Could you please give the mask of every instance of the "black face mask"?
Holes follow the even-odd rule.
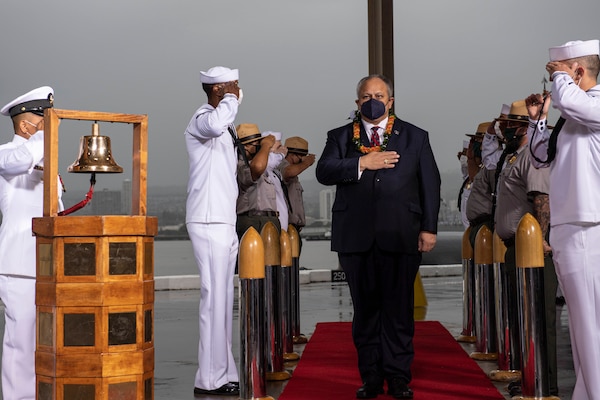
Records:
[[[375,120],[379,118],[384,115],[386,111],[384,103],[378,100],[371,98],[371,99],[362,104],[360,112],[366,118],[370,120]]]
[[[519,148],[521,143],[522,136],[515,136],[513,135],[512,139],[508,140],[505,146],[505,148],[504,152],[508,154],[516,152]]]
[[[480,158],[481,158],[481,151],[482,143],[477,141],[474,141],[473,146],[473,153],[475,157]]]
[[[511,128],[505,128],[505,131],[504,129],[503,134],[507,142],[511,141],[515,136],[517,129],[518,128],[515,127]]]

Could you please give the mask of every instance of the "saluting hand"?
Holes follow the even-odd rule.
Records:
[[[554,79],[552,78],[553,73],[558,71],[567,72],[572,78],[574,75],[574,73],[577,68],[579,64],[575,62],[570,66],[564,62],[558,61],[551,61],[546,64],[546,69],[550,76],[550,82]]]
[[[220,88],[220,92],[221,98],[224,94],[228,93],[231,93],[235,95],[235,96],[239,98],[239,90],[238,81],[230,81],[222,84],[221,84]]]
[[[301,160],[302,163],[308,166],[311,166],[315,161],[315,154],[310,153],[312,154],[307,154],[307,155],[302,157]]]
[[[261,148],[267,148],[270,150],[274,145],[276,141],[276,140],[275,136],[271,135],[266,135],[268,136],[263,137],[260,142]]]
[[[546,118],[550,105],[551,101],[551,94],[549,93],[546,99],[540,94],[532,94],[525,99],[526,106],[530,119],[534,120]]]

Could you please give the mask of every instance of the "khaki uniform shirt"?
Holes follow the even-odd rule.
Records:
[[[290,205],[289,210],[289,223],[294,225],[297,227],[303,227],[306,225],[305,212],[303,200],[303,188],[299,181],[297,176],[284,182],[287,188],[288,196]]]
[[[471,185],[471,192],[467,201],[466,208],[466,213],[467,219],[471,222],[478,218],[486,215],[491,216],[492,210],[492,194],[495,189],[495,169],[481,168],[475,176]]]
[[[250,169],[243,160],[239,159],[237,166],[237,176],[239,191],[236,206],[237,214],[241,214],[250,211],[277,211],[275,184],[279,184],[278,178],[270,173],[266,171],[255,181],[252,180]]]
[[[301,228],[306,225],[305,212],[303,200],[303,188],[299,181],[298,176],[297,176],[283,182],[287,189],[287,195],[289,202],[289,223],[294,225],[297,228]],[[281,176],[284,176],[284,171],[290,164],[285,158],[280,165]]]
[[[504,240],[514,238],[520,219],[527,213],[533,214],[533,202],[530,193],[535,192],[549,194],[549,172],[548,168],[536,169],[530,162],[529,145],[524,145],[513,155],[508,155],[498,181],[498,189],[497,204],[495,216],[495,226],[498,236]]]

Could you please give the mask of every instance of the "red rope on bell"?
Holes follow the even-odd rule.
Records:
[[[58,213],[58,216],[64,216],[76,211],[84,207],[88,202],[92,200],[95,185],[96,181],[95,176],[95,172],[92,172],[90,180],[90,188],[84,199],[70,208],[65,210]]]

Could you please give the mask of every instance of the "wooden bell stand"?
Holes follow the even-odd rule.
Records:
[[[147,115],[137,115],[65,110],[49,108],[44,112],[45,134],[44,165],[44,202],[43,217],[33,219],[33,231],[36,236],[37,249],[36,298],[37,319],[36,346],[36,400],[60,400],[75,399],[98,400],[154,400],[154,238],[158,230],[157,217],[147,217]],[[58,135],[59,119],[125,123],[133,125],[132,204],[131,215],[83,216],[58,216]]]

